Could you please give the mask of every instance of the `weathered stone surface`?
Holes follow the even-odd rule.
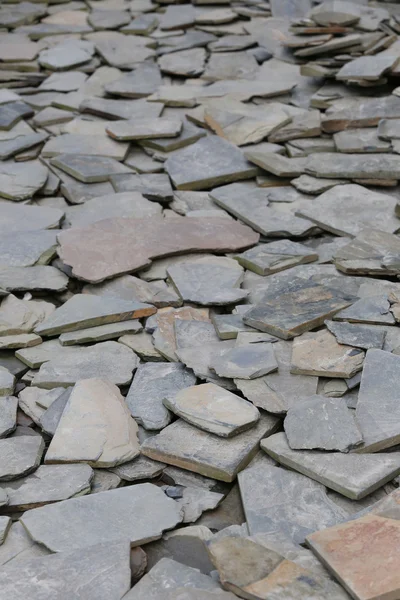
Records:
[[[3,235],[12,234],[16,234],[23,231],[25,236],[29,236],[34,230],[53,229],[58,227],[64,213],[58,209],[49,207],[37,206],[33,206],[22,204],[15,205],[7,202],[1,202],[0,205],[1,230]]]
[[[148,457],[223,481],[233,481],[237,473],[247,465],[256,453],[260,439],[274,432],[278,424],[278,420],[274,417],[264,414],[253,428],[230,439],[222,439],[216,436],[212,436],[180,420],[171,424],[157,435],[145,441],[141,448],[143,454]]]
[[[119,143],[107,136],[105,132],[102,135],[99,131],[97,135],[93,135],[74,133],[66,133],[60,136],[53,138],[46,143],[42,151],[42,156],[46,158],[50,158],[66,154],[72,154],[96,156],[113,158],[120,161],[124,159],[128,149],[128,145]]]
[[[121,121],[109,124],[106,128],[106,131],[110,137],[119,141],[125,141],[169,137],[176,137],[180,132],[182,128],[182,121],[179,119],[170,119],[162,117],[158,119],[149,119]]]
[[[9,336],[32,332],[34,328],[51,315],[55,309],[54,305],[48,302],[40,301],[19,300],[16,296],[10,294],[2,301],[0,311],[0,336]]]
[[[400,246],[398,236],[376,229],[368,228],[363,228],[354,239],[344,246],[337,249],[334,256],[336,269],[347,274],[368,275],[396,275],[398,272],[398,257],[400,254]]]
[[[323,486],[300,474],[279,467],[271,466],[262,462],[241,472],[238,477],[240,490],[250,536],[259,533],[267,534],[272,541],[277,534],[296,543],[303,543],[306,536],[313,531],[333,525],[341,521],[347,514],[329,499]],[[285,494],[281,495],[284,488]]]
[[[117,475],[109,470],[95,469],[93,478],[91,482],[91,494],[97,493],[101,492],[106,491],[120,487],[121,483],[121,478]]]
[[[97,285],[85,285],[82,292],[102,296],[115,297],[130,300],[136,299],[137,301],[152,304],[158,308],[179,306],[183,303],[171,286],[168,286],[164,281],[160,280],[152,282],[148,282],[136,277],[129,275],[124,275]],[[149,203],[154,205],[156,203]]]
[[[92,467],[103,468],[112,467],[133,459],[139,454],[138,429],[136,422],[130,418],[124,399],[115,385],[100,379],[84,379],[77,383],[71,393],[45,457],[45,464],[59,463],[88,462]]]
[[[153,345],[152,335],[144,331],[133,335],[124,335],[118,339],[118,342],[127,346],[133,350],[140,358],[146,361],[163,361],[164,358]]]
[[[188,306],[176,309],[167,308],[158,310],[154,323],[155,329],[146,329],[153,331],[153,336],[154,346],[168,361],[177,361],[176,349],[187,345],[191,346],[198,344],[193,343],[193,337],[197,342],[197,336],[201,335],[201,341],[204,342],[210,338],[217,341],[215,334],[209,322],[209,309],[193,308]],[[181,327],[185,329],[180,337],[183,339],[187,329],[189,329],[189,339],[190,343],[184,344],[182,340],[178,342],[178,337]],[[203,323],[196,328],[192,322],[199,322]],[[182,325],[183,320],[189,322]],[[204,321],[208,324],[204,326]]]
[[[91,342],[99,342],[119,338],[119,336],[134,334],[142,330],[142,326],[139,321],[134,321],[132,320],[96,326],[74,332],[60,334],[59,341],[63,346],[66,346]]]
[[[337,343],[335,336],[328,331],[323,330],[315,333],[306,333],[294,340],[293,345],[291,364],[291,372],[295,374],[299,374],[326,377],[350,378],[362,369],[365,355],[361,350],[342,345]]]
[[[17,423],[16,424],[18,402],[16,398],[11,396],[0,397],[0,438],[6,437],[15,430]]]
[[[0,196],[8,200],[19,201],[30,198],[39,190],[43,187],[46,182],[48,175],[48,168],[36,161],[27,163],[12,163],[5,162],[0,165]]]
[[[4,566],[0,575],[2,597],[12,597],[16,600],[22,600],[27,594],[34,600],[39,600],[47,590],[56,589],[59,594],[71,597],[84,593],[87,600],[120,600],[130,587],[129,543],[125,540],[112,541],[111,543],[98,544],[90,548],[39,558],[30,558],[26,560]]]
[[[0,495],[0,502],[1,502],[0,506],[3,507],[8,503],[8,497],[5,491],[1,490]],[[2,533],[0,536],[0,546],[4,541],[4,536],[1,540],[1,535],[3,535]]]
[[[398,179],[400,176],[400,170],[397,157],[389,154],[353,154],[349,156],[338,153],[320,153],[318,154],[309,156],[306,163],[305,170],[308,174],[318,177],[360,179]]]
[[[24,224],[20,223],[22,231],[14,233],[2,233],[0,244],[1,264],[5,266],[16,267],[27,267],[37,265],[45,265],[49,263],[56,253],[57,242],[56,238],[58,231],[23,231]],[[9,221],[10,230],[20,228]],[[53,212],[62,212],[55,209],[44,209]],[[21,206],[17,205],[16,208],[32,208],[28,206]],[[4,218],[4,225],[8,220]],[[39,211],[43,208],[38,207]],[[34,218],[34,214],[30,214]]]
[[[189,224],[178,219],[158,219],[151,220],[131,219],[109,219],[85,228],[66,231],[58,236],[61,245],[60,254],[63,262],[73,267],[73,272],[77,277],[96,283],[113,276],[137,270],[150,265],[151,258],[184,252],[207,250],[228,251],[249,247],[258,242],[258,235],[245,226],[226,219],[191,219]],[[0,284],[2,278],[0,269]]]
[[[13,395],[14,391],[16,380],[15,376],[5,367],[0,367],[0,397],[4,396],[8,397]]]
[[[31,510],[24,514],[22,521],[31,536],[51,550],[57,552],[64,552],[104,542],[111,542],[122,538],[130,540],[132,547],[159,538],[164,530],[172,528],[182,520],[180,509],[174,501],[166,497],[162,490],[151,484],[145,483],[69,500]],[[142,517],[139,521],[136,517],[139,511]],[[121,521],[122,512],[126,517]],[[62,521],[65,527],[59,527]]]
[[[202,429],[223,437],[231,437],[253,426],[259,420],[259,412],[254,406],[228,391],[213,384],[203,384],[187,388],[174,395],[166,395],[163,401],[165,406],[184,420]]]
[[[44,291],[61,292],[66,289],[68,282],[68,277],[56,268],[51,266],[14,267],[6,267],[0,267],[0,288],[12,292],[35,291]]]
[[[144,456],[138,456],[136,459],[112,468],[112,472],[118,475],[118,477],[125,481],[133,482],[150,479],[157,477],[162,473],[166,465],[157,461],[154,461]]]
[[[158,61],[158,64],[162,72],[171,75],[186,77],[195,77],[202,74],[204,70],[207,55],[205,50],[202,48],[194,48],[192,49],[184,50],[161,56]]]
[[[134,70],[118,78],[114,81],[106,84],[105,89],[107,93],[116,96],[131,98],[139,98],[146,97],[155,92],[162,83],[162,80],[159,68],[156,65],[149,62],[145,62],[135,66]],[[156,110],[156,104],[152,110]],[[149,110],[151,110],[151,105],[148,106]],[[131,115],[134,117],[140,115]]]
[[[6,516],[1,516],[0,519],[0,546],[4,543],[12,522],[10,517]]]
[[[0,440],[0,453],[1,457],[0,472],[0,481],[7,481],[21,477],[35,470],[39,465],[44,449],[44,442],[41,436],[23,436]]]
[[[362,298],[346,309],[342,310],[333,317],[334,320],[345,321],[352,323],[387,324],[392,326],[395,322],[395,318],[390,309],[390,303],[387,297],[387,294],[381,294],[363,298]]]
[[[378,327],[371,327],[367,325],[332,321],[326,321],[325,324],[331,333],[335,336],[338,343],[360,348],[367,350],[373,348],[382,349],[383,347],[386,335],[386,331]]]
[[[266,375],[278,369],[278,365],[274,353],[274,344],[246,344],[224,351],[216,356],[211,358],[210,365],[211,370],[215,371],[220,377],[224,377],[242,379],[252,379]]]
[[[360,455],[355,453],[346,454],[338,452],[333,453],[310,451],[302,451],[290,450],[285,433],[279,433],[261,442],[261,447],[273,458],[285,466],[298,471],[351,499],[356,500],[363,498],[391,480],[400,468],[400,458],[398,453]]]
[[[318,260],[318,255],[303,245],[287,240],[283,240],[267,244],[263,244],[250,249],[235,257],[242,266],[260,275],[267,275],[290,268],[297,265],[312,262]]]
[[[98,98],[94,97],[84,100],[80,105],[80,111],[84,113],[89,113],[109,119],[131,119],[156,118],[160,116],[164,105],[160,103],[150,103],[143,99],[137,100],[120,100],[105,98]]]
[[[13,511],[19,511],[28,510],[42,505],[59,501],[89,493],[91,488],[90,483],[93,476],[93,470],[87,465],[71,464],[73,465],[43,465],[38,467],[34,474],[28,475],[12,482],[8,482],[1,484],[1,489],[7,493],[9,499],[8,506],[8,510]]]
[[[69,386],[65,391],[56,398],[51,404],[40,416],[38,424],[42,428],[43,432],[51,436],[54,436],[64,410],[73,388]]]
[[[204,511],[214,510],[224,498],[224,494],[217,493],[196,487],[174,488],[167,486],[164,490],[168,496],[170,491],[175,495],[175,491],[178,492],[178,497],[176,497],[176,502],[181,508],[183,515],[183,523],[191,523],[197,521],[201,516]]]
[[[381,140],[378,136],[378,129],[354,129],[352,130],[339,132],[334,135],[335,144],[338,152],[349,153],[366,153],[389,152],[391,151],[391,143]]]
[[[91,183],[107,181],[111,175],[118,173],[123,173],[130,172],[130,169],[121,164],[113,158],[106,157],[74,154],[62,154],[57,157],[51,159],[51,164],[64,171],[76,179],[85,183]]]
[[[135,65],[144,61],[154,55],[154,50],[147,48],[143,42],[135,36],[125,36],[121,33],[120,37],[113,36],[113,39],[104,39],[96,41],[95,45],[98,52],[108,65],[119,68],[126,69],[134,68]]]
[[[223,340],[228,339],[233,339],[237,337],[238,333],[248,331],[252,331],[252,328],[248,327],[243,323],[242,316],[237,314],[212,314],[212,321],[219,338]]]
[[[323,396],[315,395],[298,402],[288,410],[284,423],[285,432],[288,439],[289,446],[294,450],[320,449],[325,450],[338,450],[342,452],[346,452],[362,443],[362,437],[355,421],[353,415],[341,398],[327,398]]]
[[[0,561],[1,565],[15,561],[26,560],[26,558],[33,558],[47,556],[49,551],[34,542],[20,522],[15,522],[11,526],[4,543],[0,548]]]

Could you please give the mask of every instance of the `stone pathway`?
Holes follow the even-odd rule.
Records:
[[[350,600],[400,600],[400,86],[400,0],[16,0],[0,3],[0,600]]]

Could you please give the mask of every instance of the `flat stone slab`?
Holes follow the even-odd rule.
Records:
[[[145,483],[129,487],[112,490],[92,495],[67,500],[31,510],[24,514],[22,521],[29,534],[53,552],[67,552],[99,543],[128,539],[133,547],[160,538],[163,531],[175,527],[182,519],[179,506],[165,495],[161,489],[149,483]],[[140,511],[141,517],[140,521],[136,518]],[[121,514],[126,515],[122,521]]]
[[[400,245],[398,236],[376,229],[368,228],[364,228],[347,244],[337,249],[334,255],[334,261],[337,269],[347,274],[366,275],[398,275],[398,258],[400,255]]]
[[[6,516],[1,516],[0,519],[0,546],[4,543],[12,522],[10,517]]]
[[[119,478],[125,481],[133,482],[150,479],[157,477],[162,473],[166,465],[157,461],[154,461],[144,456],[140,456],[133,460],[112,468],[112,472],[118,475]]]
[[[194,48],[192,49],[184,50],[161,56],[158,60],[158,64],[162,72],[171,75],[186,77],[195,77],[203,73],[205,66],[207,54],[204,48]]]
[[[305,172],[316,177],[359,179],[396,179],[400,178],[400,170],[398,157],[390,154],[351,154],[351,156],[338,153],[318,153],[318,155],[310,155],[307,160],[305,168]]]
[[[22,436],[0,440],[0,453],[1,457],[0,472],[0,481],[7,481],[21,477],[28,474],[33,471],[39,466],[44,449],[44,442],[41,436]]]
[[[214,358],[212,357],[210,363],[210,369],[216,372],[220,377],[224,377],[242,379],[254,379],[272,372],[278,369],[278,364],[275,358],[274,351],[274,344],[247,344],[223,351]]]
[[[90,493],[91,487],[91,481],[93,477],[93,470],[87,465],[71,464],[73,465],[41,465],[33,474],[22,477],[15,481],[1,484],[1,489],[7,493],[9,499],[8,504],[8,510],[13,511],[23,511],[47,504]]]
[[[202,384],[195,386],[189,387],[173,395],[166,396],[163,401],[165,406],[180,418],[199,428],[222,437],[232,437],[252,427],[258,420],[260,416],[258,410],[250,403],[222,388],[214,384]]]
[[[0,288],[7,291],[12,292],[44,291],[61,292],[66,289],[68,282],[68,277],[56,268],[51,266],[42,266],[22,267],[6,266],[0,268]]]
[[[287,467],[294,469],[353,500],[360,500],[393,479],[400,469],[400,460],[399,453],[375,454],[368,454],[362,455],[353,453],[306,451],[290,450],[285,433],[279,433],[261,442],[261,447],[275,460]]]
[[[167,426],[172,421],[172,416],[163,403],[164,398],[175,395],[180,391],[194,385],[195,381],[195,376],[188,370],[178,363],[151,363],[140,364],[126,398],[127,405],[134,419],[145,428],[149,430],[158,430]]]
[[[302,244],[296,243],[289,240],[281,240],[279,241],[259,245],[235,256],[236,260],[244,267],[260,275],[264,276],[287,269],[297,265],[309,263],[318,260],[318,255]]]
[[[119,161],[123,161],[127,153],[128,148],[128,144],[119,143],[107,136],[105,132],[102,135],[99,130],[98,135],[94,135],[75,133],[66,133],[58,137],[54,137],[46,143],[42,151],[43,158],[51,158],[66,154],[72,154],[96,156],[113,158]]]
[[[139,321],[124,321],[122,322],[112,323],[84,329],[74,332],[64,333],[60,335],[59,342],[64,346],[94,342],[98,342],[110,340],[118,338],[121,336],[136,334],[142,330],[142,326]]]
[[[147,119],[159,117],[164,107],[163,103],[152,103],[148,102],[144,99],[134,100],[126,100],[92,97],[85,100],[80,104],[79,108],[82,113],[89,113],[109,119]],[[109,85],[115,85],[120,82],[116,81]]]
[[[66,231],[60,234],[59,241],[61,245],[60,256],[64,263],[72,266],[74,276],[97,284],[107,278],[128,272],[132,272],[150,265],[152,259],[168,255],[193,251],[209,250],[227,252],[246,248],[257,243],[258,235],[247,227],[226,219],[193,218],[187,223],[175,218],[162,220],[158,219],[149,220],[133,219],[108,219],[85,228]]]
[[[257,452],[259,441],[264,437],[273,433],[278,425],[278,419],[269,415],[262,415],[257,423],[253,428],[230,439],[224,439],[199,430],[180,419],[167,427],[157,435],[145,441],[140,448],[143,454],[153,459],[223,481],[233,481],[239,471],[247,465]]]
[[[17,201],[21,201],[30,198],[39,190],[43,187],[46,182],[48,175],[48,168],[36,161],[25,163],[3,162],[0,166],[0,196],[8,200]]]
[[[160,71],[157,65],[150,62],[144,62],[136,66],[132,71],[121,76],[114,81],[106,84],[105,89],[107,93],[113,96],[129,98],[140,98],[145,97],[157,91],[162,83],[162,79]]]
[[[255,176],[257,169],[246,160],[239,149],[225,140],[216,136],[208,136],[176,153],[166,161],[165,168],[178,190],[197,190],[208,189],[215,186],[243,179],[247,179]]]
[[[176,137],[181,131],[183,122],[179,119],[167,118],[161,118],[155,119],[127,120],[129,121],[111,123],[106,127],[106,131],[110,137],[119,141],[125,141],[145,139]]]
[[[293,345],[291,363],[291,372],[295,374],[299,374],[326,377],[350,378],[363,368],[365,355],[362,350],[339,344],[333,334],[326,330],[306,333],[294,340]]]
[[[3,566],[0,576],[1,586],[1,594],[3,598],[12,597],[16,600],[22,600],[28,594],[32,600],[38,600],[43,596],[44,590],[57,589],[59,594],[69,597],[75,597],[84,590],[87,600],[120,600],[130,588],[131,580],[129,543],[125,540],[118,540],[110,543],[98,544],[90,548],[86,548],[39,558],[27,558]]]
[[[35,230],[53,229],[58,227],[63,216],[63,211],[56,208],[40,206],[34,206],[22,204],[15,204],[1,201],[0,206],[1,230],[3,234],[7,234],[23,232],[27,235],[31,232]]]
[[[289,446],[294,450],[320,449],[325,450],[335,450],[346,452],[362,443],[362,437],[353,415],[341,398],[328,398],[318,395],[314,395],[308,398],[299,401],[288,410],[284,423],[285,432],[288,439]]]
[[[109,157],[81,155],[62,154],[57,157],[50,160],[51,164],[59,168],[78,180],[84,183],[91,183],[107,181],[111,175],[122,173],[127,173],[131,172],[129,168],[122,165],[114,159]]]
[[[17,423],[17,412],[18,402],[16,398],[12,396],[4,396],[0,398],[0,438],[6,437],[13,432],[16,427]]]
[[[38,265],[45,265],[49,263],[56,254],[57,242],[57,230],[39,230],[37,231],[22,231],[14,233],[2,233],[0,244],[0,250],[3,265],[13,267],[28,267]],[[52,211],[62,212],[57,209],[48,209]],[[10,230],[14,228],[11,222]],[[23,206],[16,205],[17,209]],[[32,208],[28,206],[22,208]],[[40,212],[42,207],[38,207]]]
[[[87,294],[76,294],[59,308],[54,311],[52,315],[35,328],[37,334],[48,336],[56,335],[61,333],[83,329],[93,326],[103,325],[110,323],[135,319],[154,314],[157,310],[152,306],[144,303],[132,302],[118,298],[111,298]]]
[[[100,468],[112,467],[134,459],[139,454],[138,427],[135,421],[131,419],[124,399],[116,386],[102,379],[85,379],[76,383],[70,395],[46,454],[45,464],[60,463],[86,462],[93,467]]]
[[[351,323],[346,322],[326,321],[325,324],[330,332],[335,336],[338,343],[360,348],[367,350],[373,348],[381,349],[383,348],[386,335],[386,331],[379,327],[372,327],[368,325]]]
[[[346,513],[329,498],[323,485],[292,471],[262,463],[249,467],[240,473],[238,477],[240,491],[250,535],[262,533],[273,537],[277,533],[296,544],[303,543],[306,536],[316,530],[333,525],[341,521],[346,517]],[[266,502],[267,497],[270,501]]]
[[[351,103],[351,105],[336,109],[333,106],[325,115],[322,121],[323,131],[332,133],[355,127],[372,127],[377,125],[381,119],[392,119],[400,117],[400,99],[394,95],[390,95],[376,98],[364,98],[362,102]]]
[[[69,352],[60,355],[43,363],[39,370],[35,375],[32,384],[42,388],[49,389],[56,387],[67,387],[82,379],[95,378],[104,378],[117,385],[128,385],[131,381],[133,372],[139,363],[137,356],[127,346],[111,341],[107,341],[88,347],[74,348],[72,353],[70,348],[63,348]]]
[[[351,323],[383,324],[394,325],[395,323],[395,318],[390,309],[390,303],[386,294],[379,294],[363,298],[362,298],[350,306],[333,316],[334,320],[350,322]]]

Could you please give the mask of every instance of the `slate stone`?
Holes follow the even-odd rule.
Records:
[[[176,349],[189,345],[196,345],[199,334],[203,343],[210,338],[216,341],[215,333],[212,327],[209,323],[209,314],[208,309],[185,307],[175,310],[167,307],[158,311],[155,320],[153,328],[149,327],[149,320],[146,324],[148,331],[153,331],[153,335],[154,345],[157,350],[170,361],[177,361]],[[182,340],[178,330],[178,325],[182,325],[182,319],[184,328],[183,334],[185,345]],[[197,328],[193,329],[192,325],[197,325],[199,320],[202,324]],[[186,332],[189,336],[189,340],[186,344]]]
[[[29,236],[31,232],[36,230],[53,229],[57,228],[63,216],[63,212],[56,208],[37,206],[33,206],[22,204],[14,204],[6,202],[0,202],[0,211],[2,238],[8,234],[16,234],[23,231],[25,236]]]
[[[51,302],[24,300],[20,300],[15,296],[10,294],[1,302],[0,315],[0,334],[2,338],[15,334],[22,334],[32,332],[35,326],[38,325],[52,314],[55,308]]]
[[[1,261],[2,265],[13,267],[27,267],[37,265],[44,265],[49,263],[56,253],[57,241],[56,236],[58,231],[41,231],[23,231],[15,233],[2,233],[0,244]],[[12,221],[9,228],[13,229]],[[24,227],[23,222],[21,222],[21,227]],[[48,209],[54,211],[59,209]]]
[[[216,314],[212,314],[212,322],[215,328],[216,332],[218,336],[221,340],[232,339],[237,338],[238,333],[242,332],[253,331],[249,326],[244,325],[241,315],[235,314],[224,314],[220,315]]]
[[[242,500],[250,535],[262,533],[272,540],[277,534],[297,544],[303,543],[306,536],[316,530],[331,526],[341,521],[346,517],[346,513],[329,498],[323,485],[295,472],[263,463],[248,467],[238,475],[238,479]],[[282,489],[286,490],[283,497]]]
[[[256,173],[257,169],[248,163],[240,150],[228,142],[216,136],[210,136],[201,139],[194,144],[181,150],[168,159],[165,164],[166,170],[178,190],[196,190],[207,189],[225,183],[253,177]]]
[[[221,52],[211,54],[204,72],[202,78],[208,81],[214,81],[230,79],[246,79],[255,80],[259,70],[258,64],[255,58],[246,52],[235,51],[234,53],[230,52],[223,53]]]
[[[157,461],[154,461],[144,456],[140,456],[133,460],[118,466],[112,468],[112,472],[118,475],[123,481],[133,482],[150,479],[157,477],[162,473],[166,465]]]
[[[215,357],[211,357],[210,366],[211,370],[215,371],[220,377],[224,377],[242,379],[252,379],[261,377],[278,369],[278,364],[275,358],[273,344],[246,344],[248,345],[239,346],[225,351]]]
[[[69,387],[60,395],[55,399],[49,407],[42,414],[39,419],[39,425],[42,429],[44,433],[48,434],[50,436],[54,436],[64,410],[68,400],[73,388]]]
[[[145,441],[141,448],[143,454],[153,459],[223,481],[233,481],[239,471],[249,463],[256,453],[260,439],[273,433],[278,425],[278,419],[269,415],[262,415],[257,423],[253,428],[230,439],[222,439],[191,426],[180,419],[168,426],[157,435]]]
[[[175,52],[187,49],[206,46],[217,39],[216,36],[206,32],[194,30],[195,31],[189,31],[182,35],[169,36],[163,40],[158,49],[158,53],[160,55],[171,52]]]
[[[98,544],[90,548],[80,549],[55,555],[38,558],[31,558],[4,566],[0,576],[2,593],[3,597],[11,596],[18,600],[30,595],[33,600],[39,599],[48,590],[56,588],[60,594],[71,597],[84,591],[87,600],[120,600],[130,587],[129,543],[125,540],[114,540],[110,543]]]
[[[0,438],[6,437],[15,430],[16,426],[17,412],[18,402],[16,398],[11,396],[0,397]]]
[[[323,323],[325,319],[352,303],[356,299],[350,296],[346,296],[344,292],[323,286],[294,276],[289,283],[284,282],[275,290],[264,295],[262,303],[249,310],[243,317],[245,324],[284,339],[290,339]]]
[[[318,260],[318,255],[310,251],[307,247],[289,240],[282,240],[256,246],[235,257],[242,266],[260,275],[268,275],[272,273],[284,270],[300,264],[304,264]]]
[[[363,368],[363,364],[365,356],[362,350],[343,345],[337,343],[335,336],[325,329],[314,333],[312,332],[306,333],[294,340],[293,345],[291,363],[291,372],[297,374],[328,377],[350,378]]]
[[[9,130],[13,128],[15,124],[19,122],[21,119],[26,118],[33,116],[34,112],[28,105],[23,102],[18,101],[0,105],[0,130]]]
[[[170,181],[167,175],[163,173],[137,174],[131,173],[133,174],[123,174],[111,176],[111,182],[116,192],[120,192],[133,191],[141,193],[147,199],[162,203],[169,203],[173,197],[173,192]]]
[[[125,335],[135,334],[143,329],[139,321],[125,321],[123,322],[106,324],[74,332],[66,333],[61,334],[59,338],[60,343],[64,346],[69,346],[71,345],[105,341],[115,339]]]
[[[153,14],[143,14],[137,16],[127,25],[120,30],[125,33],[130,33],[144,35],[148,35],[157,27],[158,23],[158,18]]]
[[[124,25],[130,24],[130,16],[128,12],[115,10],[116,11],[93,10],[88,16],[88,22],[95,30],[114,29],[118,29]]]
[[[391,144],[382,140],[378,137],[378,129],[353,129],[351,130],[339,132],[333,135],[338,152],[349,153],[366,153],[391,152]]]
[[[337,450],[341,452],[346,452],[362,443],[362,437],[352,414],[341,398],[327,398],[323,396],[315,395],[298,402],[288,410],[284,423],[284,427],[290,448],[296,450],[320,449],[325,450]]]
[[[2,490],[1,489],[0,495],[0,499],[1,503],[0,506],[3,507],[8,503],[8,497],[6,493]],[[0,542],[0,546],[4,541],[4,537],[3,530],[3,523],[1,527]]]
[[[380,295],[371,296],[366,298],[362,298],[349,307],[341,311],[334,316],[334,320],[343,321],[354,323],[385,324],[395,324],[395,319],[393,315],[390,311],[390,305],[386,294],[378,294]]]
[[[104,133],[104,135],[93,135],[73,133],[67,133],[50,139],[45,145],[41,154],[45,158],[50,158],[66,154],[72,154],[96,156],[113,158],[119,161],[124,160],[128,149],[128,145],[119,143],[113,140]]]
[[[45,141],[49,136],[48,134],[44,133],[32,133],[34,134],[23,136],[19,136],[13,139],[0,142],[0,160],[5,160],[12,157],[41,143]]]
[[[399,240],[397,236],[377,229],[365,228],[359,232],[355,238],[342,247],[337,249],[334,256],[336,268],[342,272],[347,274],[384,275],[395,275],[398,273],[397,258],[400,252]]]
[[[108,94],[128,98],[140,98],[145,97],[157,91],[158,87],[162,84],[162,79],[160,71],[156,64],[145,62],[138,65],[130,72],[123,75],[114,81],[105,85],[105,90]],[[151,104],[148,109],[151,110]],[[157,104],[154,108],[156,111]]]
[[[16,352],[17,357],[26,365],[32,369],[37,369],[44,363],[55,357],[63,356],[75,354],[81,351],[79,348],[71,348],[62,346],[57,339],[46,341],[36,347],[20,350]]]
[[[45,389],[52,389],[56,387],[67,387],[82,379],[94,378],[98,377],[106,379],[117,385],[128,385],[132,378],[132,374],[138,364],[138,358],[128,347],[109,340],[89,347],[73,348],[74,352],[58,355],[43,364],[35,375],[32,384]],[[64,348],[64,350],[71,350],[71,348]]]
[[[195,77],[202,74],[204,70],[207,55],[205,50],[202,48],[194,48],[192,49],[184,50],[161,56],[158,60],[158,64],[162,72],[171,75],[186,77]]]
[[[86,294],[76,294],[55,311],[52,315],[35,328],[36,333],[49,336],[70,331],[74,331],[87,328],[93,326],[139,318],[144,316],[148,316],[156,312],[155,308],[149,305],[143,303],[131,302],[117,298],[111,298]]]
[[[150,148],[165,153],[174,151],[194,143],[201,138],[206,136],[206,132],[202,129],[198,128],[186,119],[182,119],[182,128],[179,134],[173,138],[161,138],[144,139],[140,140],[140,144],[145,148]]]
[[[122,165],[114,159],[100,156],[95,157],[91,156],[65,154],[52,159],[51,163],[66,172],[73,177],[84,183],[91,183],[107,181],[110,175],[117,173],[123,173],[130,172],[129,168]]]
[[[84,100],[79,107],[80,112],[92,114],[112,120],[125,119],[158,118],[163,110],[163,104],[159,103],[150,103],[143,99],[137,100],[120,100],[105,98],[92,97]]]
[[[63,262],[73,267],[73,273],[79,277],[94,283],[100,282],[107,278],[127,272],[131,272],[150,265],[150,257],[155,258],[174,253],[205,250],[224,251],[243,249],[256,243],[259,236],[245,226],[223,219],[198,219],[192,219],[187,224],[178,219],[155,220],[125,219],[111,219],[100,222],[86,228],[66,231],[59,235],[59,241],[61,245],[60,256]],[[107,231],[107,239],[104,238],[104,231]],[[2,278],[0,273],[0,283]]]
[[[96,51],[104,60],[108,65],[119,68],[126,69],[134,68],[136,64],[154,56],[154,50],[147,47],[140,41],[136,40],[138,36],[125,36],[121,33],[121,37],[113,37],[113,39],[103,39],[95,42]]]
[[[4,543],[12,522],[10,517],[6,516],[1,516],[0,519],[0,546]]]
[[[0,367],[0,396],[13,396],[16,380],[15,376],[11,373],[4,367]]]
[[[37,469],[40,463],[42,455],[44,451],[44,442],[41,436],[23,436],[0,440],[1,459],[0,472],[0,481],[6,481],[13,480],[28,474]]]
[[[106,491],[117,488],[121,485],[121,480],[119,476],[112,472],[107,470],[95,469],[94,472],[94,476],[91,483],[91,494]]]
[[[144,331],[133,335],[125,335],[118,339],[118,342],[127,346],[133,350],[139,357],[145,361],[163,361],[164,357],[153,347],[152,335]]]
[[[0,561],[2,565],[16,561],[25,560],[28,558],[33,558],[47,556],[50,552],[44,548],[42,548],[31,539],[20,522],[14,522],[10,528],[5,541],[0,548]]]
[[[90,493],[90,485],[93,475],[93,470],[87,465],[71,464],[73,465],[45,465],[39,466],[35,473],[18,479],[14,481],[1,484],[1,489],[7,493],[9,500],[7,510],[12,511],[23,511],[50,503],[55,502]]]
[[[39,64],[44,68],[54,71],[63,71],[90,61],[94,53],[94,47],[91,42],[78,40],[67,40],[49,49],[41,51],[38,58]]]
[[[163,406],[163,399],[170,396],[174,396],[178,392],[195,384],[195,376],[182,365],[178,363],[166,363],[162,364],[156,363],[146,363],[139,366],[126,398],[127,405],[134,419],[145,428],[149,430],[158,430],[167,426],[171,422],[172,417],[168,410]]]
[[[301,175],[305,172],[306,160],[303,158],[288,158],[272,152],[264,152],[248,150],[244,152],[246,157],[251,163],[253,163],[270,173],[279,177],[293,178]]]
[[[132,486],[67,500],[28,511],[21,520],[31,536],[54,552],[66,552],[98,543],[109,542],[121,539],[129,539],[133,547],[159,538],[164,530],[174,528],[182,519],[179,508],[175,502],[167,497],[158,487],[148,483]],[[139,522],[135,517],[139,510],[142,517]],[[122,511],[126,518],[121,521]],[[60,527],[60,523],[64,523],[64,527]]]
[[[47,167],[36,161],[26,163],[11,163],[5,162],[0,165],[0,196],[8,200],[17,201],[25,200],[32,197],[35,193],[43,187],[47,179],[48,173]]]
[[[305,451],[290,450],[285,433],[279,433],[261,442],[261,448],[266,451],[269,455],[283,465],[296,470],[347,497],[354,500],[363,498],[393,479],[393,474],[397,472],[400,466],[398,453],[386,453],[361,455],[353,453]]]
[[[109,124],[106,128],[106,131],[110,137],[119,141],[127,141],[145,139],[169,137],[176,137],[180,132],[182,128],[182,121],[178,119],[160,117],[159,119],[148,119],[121,121]]]
[[[166,395],[163,401],[165,406],[175,414],[193,425],[222,437],[231,437],[253,426],[259,420],[259,412],[254,406],[228,391],[213,384],[203,384],[182,390],[174,395]]]
[[[78,71],[70,71],[63,73],[53,73],[37,88],[41,91],[70,92],[77,90],[84,84],[87,78],[87,75]]]
[[[367,350],[373,348],[382,349],[383,347],[386,335],[386,331],[379,328],[361,324],[355,324],[346,322],[326,321],[325,324],[331,333],[335,336],[338,343],[360,348]]]
[[[310,155],[307,159],[305,170],[308,174],[318,177],[360,179],[396,179],[400,177],[400,171],[397,157],[389,154],[352,154],[351,157],[337,153],[319,153],[316,155]]]

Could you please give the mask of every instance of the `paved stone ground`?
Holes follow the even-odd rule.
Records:
[[[399,554],[400,550],[400,236],[400,2],[349,0],[199,0],[180,4],[167,0],[54,0],[1,3],[0,16],[0,600],[201,600],[247,598],[258,600],[400,600]]]

